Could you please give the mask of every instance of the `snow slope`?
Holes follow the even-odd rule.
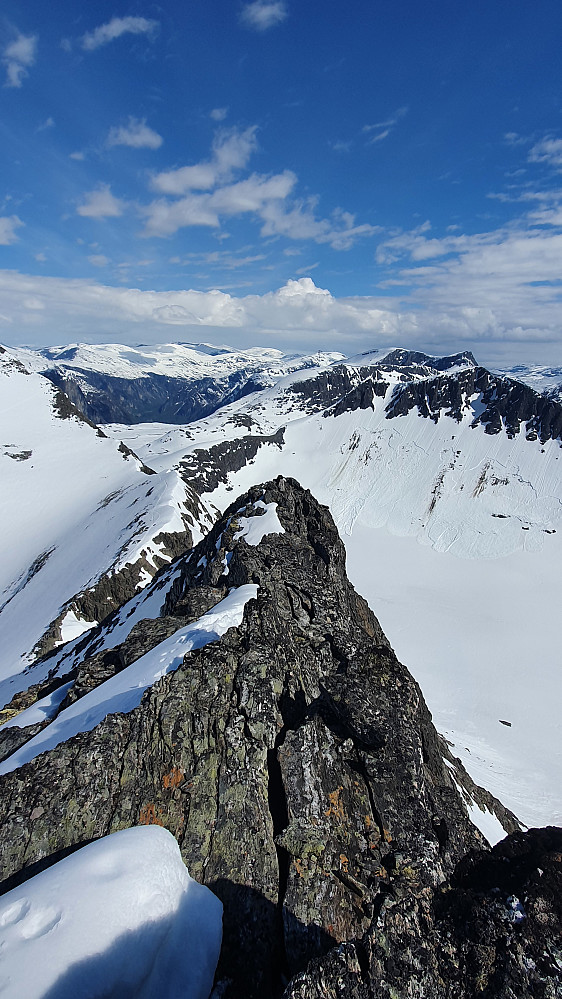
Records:
[[[562,450],[558,440],[527,440],[525,434],[487,433],[482,425],[472,425],[483,407],[480,397],[464,398],[461,422],[441,412],[437,421],[421,417],[417,409],[388,420],[386,411],[404,372],[387,373],[388,390],[368,408],[305,414],[291,387],[303,374],[288,376],[269,389],[240,401],[187,428],[139,426],[118,430],[154,468],[179,467],[191,482],[212,465],[216,448],[235,447],[236,439],[270,435],[251,459],[210,490],[207,499],[223,510],[237,493],[278,474],[292,475],[329,506],[347,547],[350,578],[373,608],[397,652],[421,684],[439,730],[444,732],[476,781],[489,788],[530,826],[562,821],[561,758],[557,706],[561,700],[558,609],[562,522]],[[283,427],[282,443],[270,436]]]
[[[5,999],[41,999],[48,996],[78,996],[82,999],[103,999],[118,995],[123,999],[207,999],[211,989],[222,937],[222,904],[207,888],[190,879],[174,837],[166,829],[153,825],[123,830],[91,843],[3,896],[0,902],[0,925],[2,937],[0,992]]]
[[[61,419],[54,387],[38,373],[28,373],[11,351],[0,352],[0,525],[4,535],[3,556],[0,565],[0,679],[17,673],[34,658],[32,650],[45,631],[76,593],[92,585],[102,574],[142,560],[146,570],[140,582],[146,582],[157,567],[156,557],[166,560],[158,535],[185,531],[187,514],[185,485],[173,468],[154,475],[145,472],[140,461],[75,416]],[[83,621],[70,611],[62,624],[62,641],[97,623]]]

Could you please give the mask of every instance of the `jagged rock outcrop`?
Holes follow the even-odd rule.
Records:
[[[78,846],[113,831],[141,823],[159,823],[175,834],[191,874],[212,888],[224,903],[224,940],[215,993],[227,999],[272,999],[279,996],[360,999],[383,997],[558,996],[561,983],[556,938],[560,930],[559,832],[514,836],[492,854],[470,820],[456,782],[463,779],[434,728],[418,685],[396,658],[374,615],[346,579],[344,550],[329,512],[294,481],[280,477],[237,500],[196,548],[179,559],[159,619],[140,621],[111,656],[100,655],[91,674],[78,668],[69,701],[79,699],[91,685],[88,674],[101,683],[219,602],[233,588],[253,584],[257,595],[246,604],[242,623],[214,642],[188,653],[179,668],[153,685],[133,712],[109,715],[102,723],[0,778],[0,858],[6,890]],[[509,829],[517,829],[516,818],[498,809]],[[260,541],[260,517],[268,530]]]
[[[503,430],[511,438],[523,431],[528,440],[540,439],[541,443],[551,440],[559,440],[562,434],[562,405],[540,394],[530,387],[512,379],[493,375],[483,367],[472,367],[452,375],[443,374],[433,378],[398,386],[387,409],[387,419],[405,415],[416,407],[419,415],[431,419],[437,423],[442,412],[460,422],[470,398],[479,399],[479,412],[474,416],[473,426],[482,425],[487,434],[497,434]]]
[[[412,996],[427,999],[475,999],[522,999],[527,996],[554,999],[562,995],[562,829],[550,827],[510,835],[488,853],[472,852],[460,862],[450,880],[434,891],[420,890],[415,884],[403,898],[387,898],[368,934],[360,941],[333,949],[326,957],[312,962],[307,971],[293,978],[282,999],[405,999]]]

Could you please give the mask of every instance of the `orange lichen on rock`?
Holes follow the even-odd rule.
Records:
[[[330,805],[326,812],[324,813],[327,818],[334,818],[343,822],[344,814],[343,804],[341,800],[341,795],[344,788],[340,785],[335,791],[329,792],[328,797]]]
[[[162,782],[165,789],[173,789],[179,786],[184,781],[184,772],[179,768],[174,766],[169,773],[163,774]]]
[[[139,819],[139,823],[145,825],[151,825],[151,824],[163,826],[162,815],[161,811],[152,803],[148,803],[140,810]]]

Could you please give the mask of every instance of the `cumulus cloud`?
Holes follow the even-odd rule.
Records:
[[[210,111],[210,116],[213,120],[218,122],[223,120],[228,116],[228,110],[227,106],[222,108],[215,108]]]
[[[0,244],[5,246],[10,245],[17,241],[18,237],[15,232],[16,229],[24,225],[17,215],[13,215],[9,217],[0,217]]]
[[[125,34],[145,35],[152,39],[160,26],[158,21],[142,17],[128,16],[123,18],[115,17],[108,22],[85,34],[81,40],[82,48],[88,51],[92,51],[113,41]]]
[[[20,88],[24,78],[28,75],[28,71],[35,61],[38,40],[36,35],[28,36],[19,33],[17,38],[5,47],[2,57],[2,61],[6,69],[6,81],[4,86],[11,88]]]
[[[88,192],[84,195],[85,200],[77,209],[78,214],[85,217],[96,218],[102,218],[117,217],[123,214],[124,206],[124,202],[116,197],[111,193],[110,186],[106,184],[101,184],[95,190]]]
[[[116,126],[111,128],[107,140],[107,145],[111,147],[119,145],[127,146],[133,148],[148,148],[154,150],[160,148],[163,142],[163,138],[146,124],[146,119],[138,119],[133,117],[129,117],[128,126]]]
[[[255,2],[245,4],[240,14],[240,22],[244,27],[261,32],[265,31],[283,22],[288,17],[288,12],[287,5],[281,0],[255,0]]]
[[[101,254],[93,254],[88,257],[89,262],[94,266],[102,268],[107,266],[110,261],[105,255]]]

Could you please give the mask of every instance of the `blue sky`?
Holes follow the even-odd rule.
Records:
[[[38,3],[6,3],[1,17],[0,342],[37,344],[81,340],[159,341],[214,340],[244,346],[259,342],[298,350],[321,346],[350,352],[393,342],[439,352],[469,347],[483,360],[562,362],[562,59],[562,9],[558,1],[392,3],[277,0],[194,0],[186,4]]]

